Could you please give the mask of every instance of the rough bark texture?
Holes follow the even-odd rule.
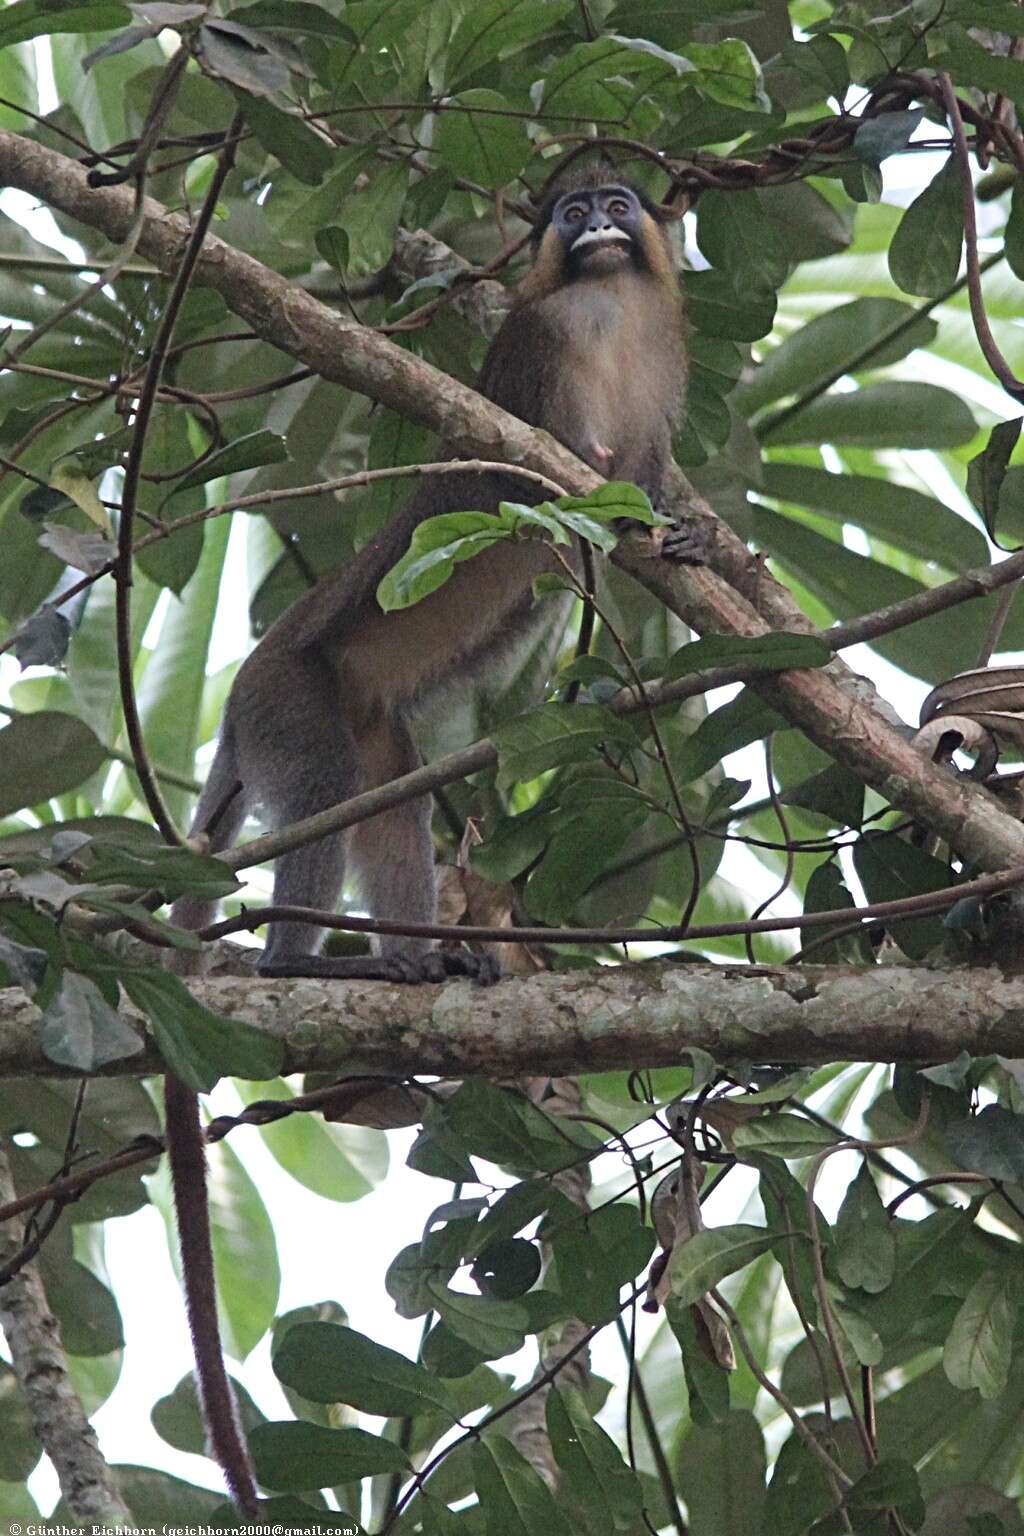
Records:
[[[937,1061],[967,1053],[1020,1056],[1024,1042],[1024,980],[987,969],[935,971],[905,967],[736,967],[651,963],[509,978],[488,989],[460,980],[437,986],[397,986],[378,982],[262,979],[229,975],[189,983],[196,997],[223,1014],[245,1019],[285,1042],[285,1072],[535,1076],[673,1065],[691,1048],[701,1048],[722,1062]],[[18,988],[0,990],[0,1075],[68,1076],[43,1056],[38,1039],[39,1012]],[[138,1076],[165,1070],[157,1051],[150,1042],[142,1053],[104,1068],[104,1075]]]
[[[600,484],[598,476],[545,433],[532,430],[390,340],[331,310],[264,265],[211,235],[197,265],[197,281],[219,291],[229,306],[265,339],[329,379],[378,399],[402,414],[438,429],[458,452],[520,464],[549,476],[576,494]],[[914,753],[883,713],[867,704],[841,665],[825,671],[778,674],[770,686],[772,702],[819,744],[903,810],[922,818],[978,869],[993,871],[1024,861],[1024,830],[981,788],[960,782]],[[708,532],[708,567],[678,569],[652,557],[651,541],[625,540],[613,558],[700,633],[758,633],[769,621],[777,627],[807,628],[807,621],[783,589],[753,563],[744,546],[692,495],[686,509]],[[117,241],[126,236],[132,219],[132,194],[125,188],[90,189],[78,163],[10,132],[0,130],[0,182],[28,192]],[[175,270],[188,234],[188,222],[150,200],[138,250],[165,271]],[[757,607],[738,595],[748,591]]]
[[[89,1528],[93,1526],[111,1530],[133,1525],[132,1517],[99,1450],[97,1438],[69,1376],[57,1322],[50,1309],[38,1268],[31,1262],[0,1290],[0,1322],[10,1350],[13,1369],[28,1406],[36,1434],[57,1470],[61,1490],[73,1517]],[[0,1230],[0,1263],[6,1263],[21,1245],[21,1222],[15,1222]],[[16,1192],[8,1160],[0,1149],[0,1205],[14,1199]]]

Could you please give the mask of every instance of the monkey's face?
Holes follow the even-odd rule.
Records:
[[[609,185],[596,188],[569,192],[559,199],[552,211],[551,224],[563,245],[569,270],[577,275],[608,272],[632,260],[639,247],[640,231],[643,209],[639,199],[629,187]]]

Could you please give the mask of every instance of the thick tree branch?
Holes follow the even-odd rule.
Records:
[[[985,969],[936,971],[906,967],[736,967],[651,963],[514,977],[485,989],[461,980],[438,986],[394,986],[378,982],[262,979],[251,976],[222,976],[189,982],[195,996],[212,1009],[244,1019],[285,1042],[285,1073],[320,1071],[405,1077],[417,1074],[516,1076],[676,1065],[695,1047],[723,1062],[933,1061],[954,1058],[958,1053],[1019,1055],[1024,1029],[1024,979]],[[0,990],[0,1074],[7,1076],[68,1076],[40,1051],[38,1011],[19,988]],[[142,1053],[104,1067],[104,1075],[140,1076],[165,1070],[158,1052],[150,1041]]]
[[[402,414],[438,429],[459,453],[485,455],[533,469],[582,494],[600,483],[598,476],[545,433],[533,431],[474,392],[378,334],[336,313],[251,257],[210,236],[197,265],[196,281],[213,287],[258,334],[325,377],[378,399]],[[859,699],[840,663],[834,670],[786,673],[757,687],[814,741],[903,810],[924,820],[962,856],[983,870],[996,870],[1024,859],[1024,829],[982,790],[923,760],[880,714]],[[650,541],[627,539],[612,558],[700,633],[761,633],[769,626],[807,629],[811,627],[778,583],[760,577],[752,605],[728,584],[750,575],[750,558],[744,547],[696,500],[690,509],[713,529],[712,568],[674,569],[652,556]],[[124,188],[90,189],[83,169],[70,159],[4,130],[0,135],[0,182],[22,189],[117,240],[124,238],[132,222],[132,197]],[[165,271],[175,271],[188,239],[188,222],[149,201],[138,250]]]

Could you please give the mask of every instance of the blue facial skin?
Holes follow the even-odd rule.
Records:
[[[567,253],[570,264],[579,273],[605,271],[628,260],[639,247],[640,223],[643,211],[641,203],[631,189],[614,184],[565,194],[554,206],[551,221]]]

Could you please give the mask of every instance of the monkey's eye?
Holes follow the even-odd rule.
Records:
[[[580,205],[571,205],[565,212],[563,216],[567,223],[577,223],[585,217],[587,211]]]
[[[608,210],[614,218],[623,218],[629,215],[630,211],[630,205],[624,198],[614,198],[609,201]]]

